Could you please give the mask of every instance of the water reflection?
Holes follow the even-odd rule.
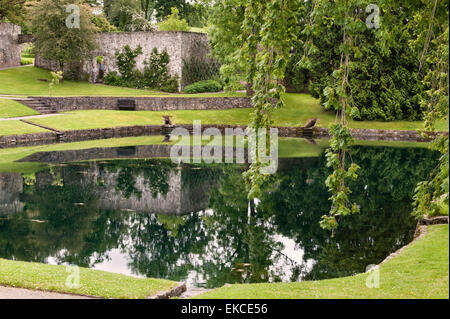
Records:
[[[411,240],[415,222],[410,216],[412,193],[417,182],[423,179],[435,165],[436,155],[425,149],[415,148],[355,147],[351,151],[352,159],[362,167],[360,177],[351,187],[353,200],[361,205],[361,213],[343,219],[334,238],[320,228],[318,221],[329,209],[328,193],[323,181],[329,173],[323,157],[281,160],[279,172],[273,176],[262,197],[254,201],[248,201],[242,177],[244,166],[230,165],[174,165],[168,160],[139,159],[135,160],[92,161],[67,165],[56,165],[35,174],[24,176],[14,173],[0,174],[0,258],[63,264],[67,263],[135,275],[188,281],[192,286],[219,287],[226,283],[312,280],[343,276],[364,271],[367,265],[378,263],[390,253]],[[131,148],[122,150],[123,156],[131,152]]]

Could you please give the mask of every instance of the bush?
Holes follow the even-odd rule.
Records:
[[[152,88],[158,88],[169,79],[168,71],[169,57],[166,51],[161,52],[163,53],[158,53],[158,49],[154,48],[148,60],[144,62],[145,65],[143,74],[145,86]]]
[[[129,86],[132,82],[136,76],[137,72],[136,67],[136,60],[135,62],[136,57],[142,54],[142,47],[140,46],[133,50],[127,45],[125,45],[122,52],[115,52],[116,61],[121,78],[123,83],[127,83]]]
[[[200,81],[192,84],[184,88],[184,92],[190,94],[196,93],[213,92],[217,92],[222,90],[223,86],[218,81],[212,80],[207,80],[205,81]]]
[[[179,76],[177,75],[171,77],[168,72],[169,56],[166,51],[158,53],[158,49],[154,48],[148,60],[144,62],[145,66],[143,72],[139,71],[136,67],[135,58],[143,52],[140,46],[136,50],[131,50],[129,46],[125,46],[122,53],[116,52],[116,63],[118,67],[120,75],[114,71],[107,74],[105,78],[104,83],[108,85],[120,86],[145,89],[158,89],[165,92],[178,92],[179,82]]]
[[[186,21],[187,20],[181,19],[179,17],[179,11],[177,8],[173,7],[171,10],[171,15],[167,16],[163,21],[159,23],[158,28],[159,31],[189,31],[189,27]]]
[[[121,86],[121,79],[119,75],[116,71],[114,71],[107,73],[107,75],[105,77],[104,82],[106,85]]]
[[[179,84],[179,76],[177,75],[174,76],[169,78],[158,88],[163,92],[176,93],[178,92]]]

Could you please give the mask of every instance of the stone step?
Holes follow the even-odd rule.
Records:
[[[25,99],[17,99],[15,100],[33,109],[41,114],[47,114],[58,113],[54,110],[48,105],[39,99],[32,98],[29,98]]]

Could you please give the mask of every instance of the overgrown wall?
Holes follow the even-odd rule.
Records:
[[[143,70],[144,66],[144,61],[148,59],[153,49],[157,48],[159,52],[166,50],[170,58],[170,62],[168,66],[170,75],[178,74],[182,78],[183,59],[189,58],[190,56],[205,57],[209,52],[209,46],[206,34],[189,32],[181,32],[155,31],[153,32],[121,32],[101,33],[98,38],[99,48],[94,54],[92,61],[85,61],[83,65],[83,74],[82,78],[91,82],[96,82],[98,75],[98,66],[96,60],[96,56],[103,56],[103,62],[105,66],[105,74],[112,71],[117,71],[117,67],[115,63],[115,51],[121,51],[126,44],[134,49],[140,45],[144,53],[136,58],[137,66],[138,70]],[[54,70],[58,67],[56,63],[36,57],[36,66],[48,69]]]
[[[21,27],[13,24],[7,23],[0,23],[0,68],[5,67],[19,66],[21,63],[21,45],[18,41],[18,37],[21,32]]]

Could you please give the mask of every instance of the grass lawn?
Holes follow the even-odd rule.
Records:
[[[449,299],[449,225],[443,225],[429,226],[426,235],[409,246],[400,254],[380,266],[380,288],[367,288],[365,283],[369,274],[359,274],[354,276],[328,280],[291,283],[245,284],[234,285],[217,289],[198,296],[195,298],[214,299],[258,298],[273,299],[287,299],[320,298],[324,299],[339,298],[401,299],[412,298],[442,298]]]
[[[216,124],[247,125],[250,121],[252,109],[230,109],[226,110],[188,110],[166,111],[132,111],[94,110],[72,111],[64,113],[64,118],[45,118],[33,119],[32,122],[53,128],[59,130],[73,130],[135,125],[162,125],[162,115],[172,115],[172,119],[175,124],[191,124],[195,120],[201,120],[203,124]],[[285,94],[286,108],[274,111],[273,117],[275,126],[293,126],[298,127],[302,126],[310,119],[315,117],[319,118],[318,126],[325,127],[334,122],[335,117],[333,113],[325,111],[319,104],[317,100],[306,94]],[[399,121],[389,122],[364,122],[350,121],[349,125],[353,128],[393,129],[402,130],[413,130],[422,128],[422,122]],[[442,121],[438,123],[438,130],[448,130],[448,122]]]
[[[20,103],[13,100],[7,99],[0,99],[0,118],[7,118],[24,116],[35,115],[39,114],[38,112]]]
[[[166,291],[176,286],[176,282],[164,280],[148,278],[143,279],[112,273],[84,268],[79,268],[80,272],[80,280],[78,288],[71,288],[65,285],[69,273],[64,266],[49,265],[45,264],[13,261],[0,259],[0,284],[7,286],[76,294],[87,295],[108,298],[142,299],[155,295],[159,292]]]
[[[22,122],[18,120],[1,120],[0,123],[0,136],[13,135],[26,134],[43,132],[47,132],[48,131],[44,129],[36,126],[27,124]]]
[[[27,67],[15,68],[4,70],[0,70],[0,94],[7,94],[31,96],[49,96],[49,82],[40,81],[39,79],[51,79],[50,71],[32,66]],[[109,86],[100,84],[94,84],[83,81],[73,81],[65,80],[61,84],[53,86],[53,96],[174,96],[175,95],[151,90],[141,90],[129,88]],[[243,96],[246,94],[240,93],[231,94],[229,93],[207,93],[203,94],[175,94],[177,96],[186,97],[205,96],[217,97],[226,96]]]

